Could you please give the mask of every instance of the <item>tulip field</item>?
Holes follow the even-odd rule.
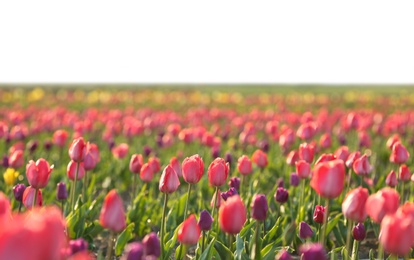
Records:
[[[238,259],[409,259],[414,257],[414,159],[414,90],[407,87],[319,87],[221,86],[177,87],[166,86],[140,87],[38,87],[0,87],[0,167],[4,178],[0,178],[0,259],[53,260],[78,259]]]

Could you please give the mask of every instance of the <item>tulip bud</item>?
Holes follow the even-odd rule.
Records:
[[[309,225],[305,222],[303,220],[300,224],[299,229],[299,237],[302,239],[306,239],[312,237],[314,232],[313,231]]]
[[[57,199],[60,200],[66,200],[68,196],[67,187],[66,189],[66,184],[62,182],[61,182],[57,184]]]
[[[391,171],[387,176],[385,181],[387,186],[393,187],[397,186],[398,182],[397,177],[394,170],[391,170]]]
[[[77,238],[79,239],[69,241],[70,255],[73,255],[79,252],[87,251],[88,247],[88,243],[82,238]]]
[[[122,159],[126,157],[128,154],[129,149],[129,145],[125,143],[122,143],[112,148],[111,151],[114,157],[114,158],[118,159]]]
[[[25,192],[26,186],[23,184],[18,184],[13,187],[13,192],[15,200],[19,202],[22,202],[23,196],[24,190]]]
[[[254,198],[251,206],[252,210],[251,213],[253,218],[259,221],[263,221],[266,219],[268,210],[268,205],[267,200],[265,195],[261,194],[257,194]]]
[[[100,215],[100,223],[102,227],[109,229],[115,232],[119,232],[123,230],[126,226],[126,217],[122,200],[118,194],[115,190],[111,190],[105,197]]]
[[[277,254],[275,259],[278,260],[292,260],[292,258],[288,252],[284,249],[283,249]]]
[[[233,162],[233,157],[231,153],[230,152],[226,152],[224,157],[225,161],[231,165]]]
[[[334,154],[338,160],[339,159],[340,159],[344,161],[345,163],[348,158],[349,154],[349,150],[347,146],[343,146],[339,147],[335,152]]]
[[[129,165],[129,169],[132,173],[136,174],[140,173],[142,165],[143,165],[143,159],[142,155],[138,154],[135,154],[131,156],[130,164]]]
[[[244,175],[248,175],[252,173],[252,161],[246,155],[242,155],[238,160],[238,164],[237,167],[240,174]]]
[[[399,179],[403,181],[410,181],[411,175],[410,171],[407,165],[404,164],[400,166],[399,171]]]
[[[300,160],[298,152],[296,150],[292,150],[291,153],[290,151],[286,158],[286,163],[291,166],[294,166],[297,161]]]
[[[297,161],[295,165],[296,165],[296,172],[299,177],[299,178],[304,179],[308,178],[310,176],[311,172],[310,164],[307,162],[303,160],[298,160],[300,161]]]
[[[333,154],[323,154],[316,160],[315,165],[321,164],[320,163],[332,161],[336,159],[335,155]]]
[[[69,155],[71,159],[72,160],[76,162],[82,162],[84,159],[86,151],[86,143],[85,143],[83,138],[81,136],[73,141],[69,149]]]
[[[154,174],[148,163],[144,163],[140,170],[140,179],[145,182],[149,182],[153,179],[154,175]]]
[[[26,169],[26,175],[29,183],[33,188],[38,189],[45,188],[48,183],[50,176],[51,171],[52,173],[53,167],[53,166],[50,167],[48,163],[45,159],[42,158],[38,160],[37,159],[36,163],[32,160],[27,164]]]
[[[143,152],[146,157],[147,157],[151,154],[152,150],[152,148],[147,145],[146,144],[143,148]]]
[[[193,156],[185,158],[182,163],[182,171],[183,177],[186,182],[191,184],[195,184],[199,182],[202,177],[204,173],[204,163],[201,157],[197,154],[193,155]]]
[[[372,171],[372,167],[369,162],[368,158],[366,154],[364,154],[364,155],[354,161],[353,165],[353,169],[357,175],[367,175]]]
[[[380,224],[385,215],[394,213],[397,211],[399,204],[399,194],[393,189],[387,187],[380,190],[376,193],[369,196],[365,206],[367,213],[373,221]]]
[[[298,175],[299,174],[297,174],[294,172],[292,172],[290,176],[290,185],[294,187],[297,187],[299,185],[300,179]]]
[[[312,162],[314,158],[314,154],[315,152],[314,150],[314,146],[310,144],[306,143],[301,143],[299,147],[299,157],[300,159],[305,161],[309,163],[313,163]]]
[[[392,150],[390,157],[390,161],[396,164],[400,164],[405,163],[408,159],[410,155],[407,150],[405,146],[404,146],[399,142],[397,142],[393,145]]]
[[[178,239],[181,244],[188,245],[192,245],[197,243],[200,237],[200,233],[201,233],[199,226],[197,225],[197,221],[194,214],[192,214],[184,221],[178,231]]]
[[[38,145],[38,141],[36,140],[32,140],[28,142],[26,146],[29,151],[30,154],[33,154],[36,149],[37,149]]]
[[[232,187],[232,189],[231,187],[228,191],[224,192],[221,192],[221,199],[222,197],[224,201],[227,201],[228,198],[234,195],[238,194],[236,189]]]
[[[122,260],[143,260],[144,258],[144,248],[141,242],[133,242],[126,245],[123,256],[121,259]]]
[[[289,195],[288,190],[285,189],[281,187],[280,187],[278,188],[277,189],[277,190],[275,194],[275,200],[280,203],[282,204],[286,202],[287,202]]]
[[[66,143],[68,137],[68,133],[64,130],[58,130],[54,132],[53,137],[53,143],[58,146],[60,147],[64,147]]]
[[[152,256],[159,257],[160,255],[161,250],[160,247],[160,241],[156,233],[152,232],[151,233],[146,235],[142,241],[144,247],[145,255],[148,256]]]
[[[363,223],[358,223],[353,229],[353,238],[358,241],[360,241],[364,240],[366,235],[366,231]]]
[[[236,177],[232,177],[231,179],[230,177],[230,180],[228,184],[230,187],[235,188],[238,193],[240,186],[240,178]]]
[[[43,142],[43,146],[46,151],[50,151],[50,149],[51,149],[53,145],[51,141],[50,140],[46,140]]]
[[[160,171],[161,167],[159,158],[155,157],[152,157],[148,159],[148,164],[151,169],[153,173],[156,173]],[[178,176],[178,173],[177,174]]]
[[[355,221],[356,222],[362,222],[366,219],[367,215],[365,208],[365,205],[369,195],[368,190],[364,188],[360,187],[357,188],[352,190],[348,192],[342,204],[342,211],[346,219]]]
[[[313,220],[317,223],[318,223],[322,224],[323,222],[324,217],[325,213],[325,207],[318,205],[315,208],[314,214],[313,216]]]
[[[16,169],[22,167],[24,163],[24,155],[22,150],[15,150],[10,156],[8,160],[8,163],[9,167]]]
[[[212,186],[217,187],[221,186],[225,183],[228,176],[229,170],[229,164],[224,161],[224,159],[220,158],[216,158],[210,165],[208,169],[208,175],[209,181]]]
[[[220,156],[220,148],[215,146],[214,145],[211,149],[211,155],[213,159],[219,158]]]
[[[252,161],[260,168],[265,168],[268,164],[267,154],[265,153],[261,150],[257,150],[253,153],[252,157]]]
[[[96,165],[100,160],[99,155],[99,151],[97,146],[88,142],[86,148],[87,146],[86,151],[83,163],[85,171],[89,171],[94,169],[96,166]]]
[[[239,195],[231,196],[224,204],[220,206],[219,215],[219,221],[221,230],[227,233],[232,234],[236,234],[240,232],[243,227],[246,220],[246,209]]]
[[[177,173],[174,170],[169,164],[165,169],[164,169],[160,179],[159,186],[159,190],[164,193],[172,193],[177,190],[180,183]]]
[[[9,166],[9,157],[6,155],[4,155],[2,159],[2,164],[1,164],[4,168],[8,168]]]
[[[27,209],[31,209],[32,208],[35,195],[36,189],[30,186],[29,186],[24,190],[22,201],[24,205]],[[42,193],[40,189],[38,189],[37,192],[38,192],[36,200],[36,205],[34,206],[38,206],[41,207],[43,204]]]
[[[203,231],[207,231],[210,230],[213,222],[213,219],[209,212],[207,210],[203,210],[200,214],[200,216],[198,224],[199,228]]]
[[[325,198],[332,199],[338,197],[342,192],[344,184],[345,176],[345,169],[343,161],[336,159],[336,160],[325,162],[320,163],[315,166],[310,184],[313,189],[321,196]]]
[[[279,187],[277,188],[282,187],[283,189],[284,185],[284,181],[282,177],[281,177],[277,179],[276,182],[276,187]]]
[[[74,161],[70,161],[67,167],[67,175],[70,180],[75,180],[76,174],[77,163]],[[79,180],[83,178],[85,174],[85,170],[83,164],[84,163],[79,163],[78,171],[77,176],[77,180]]]
[[[169,163],[171,166],[175,171],[179,177],[180,177],[184,176],[182,174],[182,170],[181,165],[179,161],[176,157],[172,157],[170,160],[170,163]]]
[[[349,168],[353,167],[353,165],[356,159],[357,160],[360,156],[360,152],[358,151],[356,152],[354,152],[349,155],[345,162],[346,167]]]
[[[299,259],[306,260],[311,260],[315,259],[322,260],[326,260],[327,258],[326,253],[322,245],[318,243],[314,243],[316,244],[305,244],[301,246],[299,250],[301,254],[301,258]]]

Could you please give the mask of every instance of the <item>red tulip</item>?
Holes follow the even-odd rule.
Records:
[[[83,161],[84,169],[87,171],[93,170],[96,166],[100,159],[99,156],[99,150],[97,146],[88,142],[86,148],[85,156]]]
[[[267,154],[262,151],[262,150],[259,149],[255,151],[252,156],[252,161],[260,168],[265,168],[267,166],[268,162],[267,158]]]
[[[364,222],[367,216],[366,210],[365,209],[365,205],[369,195],[368,190],[364,188],[360,187],[357,188],[352,190],[348,192],[345,198],[342,203],[342,211],[345,217],[346,218],[354,221],[359,223],[360,222]]]
[[[286,158],[286,163],[289,165],[294,166],[296,162],[300,159],[299,156],[298,152],[296,150],[292,150],[291,153],[290,151]]]
[[[332,160],[338,159],[334,156],[336,155],[330,154],[323,154],[316,160],[315,165],[317,165],[323,162],[334,161]]]
[[[71,159],[72,160],[76,162],[82,162],[84,159],[86,152],[86,144],[83,138],[81,136],[73,141],[69,149],[69,155]]]
[[[353,165],[353,169],[357,175],[367,175],[372,171],[372,167],[369,162],[368,158],[366,154],[364,154],[364,155],[354,161]]]
[[[148,164],[151,169],[153,173],[156,173],[160,171],[161,167],[159,158],[155,157],[152,157],[148,159]],[[177,174],[178,176],[178,173]]]
[[[125,143],[122,143],[117,146],[113,147],[111,151],[112,151],[113,156],[117,159],[122,159],[127,156],[129,149],[129,145]]]
[[[10,156],[8,161],[9,167],[16,169],[22,167],[24,163],[24,154],[22,150],[15,150]]]
[[[33,201],[35,196],[36,189],[30,186],[28,186],[25,190],[23,194],[23,201],[22,199],[23,204],[27,209],[31,209],[33,205]],[[43,205],[42,194],[41,190],[39,188],[36,200],[36,206],[42,207],[41,206]]]
[[[328,133],[324,133],[320,138],[319,145],[323,148],[325,149],[330,147],[332,144],[331,135]]]
[[[387,174],[386,181],[385,179],[386,185],[387,185],[391,187],[396,187],[398,183],[397,177],[395,171],[393,170],[392,169],[388,175]]]
[[[115,232],[119,232],[123,230],[126,226],[126,217],[122,200],[121,198],[115,190],[111,190],[106,196],[103,203],[102,209],[100,213],[100,222],[101,226]]]
[[[379,239],[385,251],[391,254],[394,254],[402,256],[406,256],[410,251],[413,245],[414,237],[414,218],[413,216],[400,213],[391,214],[384,217],[381,223],[381,229]]]
[[[407,165],[404,164],[399,167],[399,179],[403,181],[410,181],[411,177],[411,173]]]
[[[239,195],[235,195],[227,199],[227,201],[223,203],[220,207],[219,214],[219,222],[221,230],[227,233],[232,234],[236,234],[240,232],[243,227],[246,220],[246,209]]]
[[[358,151],[356,152],[354,152],[350,154],[349,155],[345,162],[346,167],[349,168],[353,167],[353,165],[356,159],[357,160],[360,156],[360,152]]]
[[[16,215],[14,217],[8,224],[1,228],[0,235],[0,259],[61,259],[61,253],[64,249],[66,244],[65,225],[65,221],[62,216],[62,213],[57,208],[51,207],[50,208],[32,209],[29,213]]]
[[[201,231],[197,223],[197,221],[194,214],[192,214],[184,221],[178,231],[178,239],[181,244],[188,245],[192,245],[197,243],[200,237]]]
[[[338,160],[339,159],[340,159],[344,161],[345,163],[348,158],[349,154],[349,150],[347,146],[343,146],[339,147],[335,152],[334,154]]]
[[[190,157],[185,158],[182,163],[182,174],[184,179],[187,183],[194,184],[198,183],[202,177],[204,173],[204,163],[201,157],[197,154]]]
[[[314,155],[315,151],[314,150],[314,146],[310,144],[306,143],[302,143],[299,147],[299,156],[301,160],[304,160],[309,163],[312,163],[313,159],[314,159]]]
[[[182,177],[182,170],[181,165],[179,161],[176,157],[172,157],[170,160],[170,163],[169,163],[171,166],[175,171],[179,177]]]
[[[45,187],[48,183],[50,177],[50,173],[51,173],[53,169],[53,165],[50,167],[48,163],[45,159],[41,158],[36,161],[36,164],[32,159],[26,166],[26,175],[29,183],[33,188],[37,189],[41,189]]]
[[[318,223],[322,224],[324,219],[325,211],[325,207],[318,205],[315,208],[313,218],[313,220],[317,223]]]
[[[303,160],[300,160],[296,162],[296,172],[301,179],[305,179],[309,177],[311,173],[311,171],[310,164],[307,162]]]
[[[68,132],[64,130],[60,129],[60,130],[55,131],[53,135],[53,144],[54,144],[60,147],[64,147],[67,141],[68,136]]]
[[[398,208],[399,204],[399,195],[394,189],[386,187],[378,191],[377,193],[370,195],[366,203],[366,211],[373,221],[380,224],[385,215],[395,213]]]
[[[316,126],[314,122],[309,122],[301,125],[298,129],[296,133],[297,136],[303,140],[308,140],[312,139],[316,132]]]
[[[153,180],[154,174],[151,169],[148,163],[146,163],[141,167],[140,172],[140,176],[141,180],[145,182],[149,182]]]
[[[228,176],[229,170],[229,163],[226,163],[224,159],[220,158],[216,158],[210,165],[208,169],[208,175],[209,181],[211,185],[217,187],[221,186],[225,184]]]
[[[159,186],[159,190],[164,193],[172,193],[177,190],[180,184],[180,182],[177,174],[174,170],[170,165],[167,165],[163,171],[163,172],[160,179]]]
[[[248,156],[244,155],[242,155],[238,160],[237,168],[240,173],[240,174],[244,175],[248,175],[252,173],[252,162]]]
[[[130,165],[129,163],[129,168],[132,173],[137,174],[141,172],[141,168],[143,165],[143,158],[141,154],[135,154],[131,156]]]
[[[77,163],[73,161],[70,161],[67,167],[67,175],[70,180],[75,180],[76,173]],[[79,167],[78,171],[77,180],[79,180],[83,178],[85,174],[85,170],[83,164],[84,163],[79,163]]]
[[[342,160],[336,159],[336,160],[325,162],[320,163],[315,166],[310,184],[313,189],[322,197],[330,199],[338,197],[341,193],[343,189],[344,182],[345,176],[345,169],[344,164]]]
[[[397,142],[393,145],[392,150],[390,157],[390,161],[397,164],[401,164],[406,162],[410,156],[406,148],[399,142]]]

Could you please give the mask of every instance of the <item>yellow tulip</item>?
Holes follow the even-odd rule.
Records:
[[[8,168],[4,173],[3,175],[5,183],[10,186],[14,185],[18,176],[19,176],[19,172],[12,168]]]

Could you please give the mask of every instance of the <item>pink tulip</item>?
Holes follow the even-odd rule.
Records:
[[[50,176],[50,174],[53,170],[53,166],[50,167],[48,162],[45,159],[41,158],[42,159],[38,159],[35,163],[32,159],[26,166],[26,175],[29,183],[32,187],[36,189],[40,189],[44,188],[48,184]]]
[[[315,166],[310,184],[313,189],[322,197],[330,199],[338,197],[341,193],[343,189],[344,182],[345,176],[345,168],[344,164],[342,160],[336,159],[336,160],[325,162],[320,163]]]
[[[164,193],[168,193],[167,194],[175,192],[178,188],[180,184],[180,182],[177,174],[174,170],[170,165],[167,165],[163,171],[163,172],[160,179],[159,186],[159,190]]]
[[[126,228],[126,217],[122,200],[121,198],[115,190],[111,190],[105,197],[99,219],[101,226],[105,228],[115,232],[119,232]]]
[[[239,195],[235,195],[227,199],[227,201],[223,203],[220,207],[219,214],[219,222],[221,230],[227,233],[232,234],[236,234],[240,232],[243,227],[246,220],[246,208],[241,199]]]
[[[342,203],[342,211],[346,219],[349,219],[359,223],[360,222],[364,222],[367,216],[365,205],[369,195],[368,190],[364,188],[360,187],[357,188],[352,190],[348,192],[345,198]]]
[[[11,168],[17,169],[23,166],[24,162],[24,154],[22,150],[16,150],[10,155],[8,163]]]
[[[53,135],[53,144],[54,144],[60,147],[64,147],[66,144],[68,136],[68,132],[64,130],[60,129],[60,130],[55,131]]]
[[[179,177],[182,177],[183,175],[181,165],[179,161],[176,157],[172,157],[170,160],[170,163],[169,163],[171,166],[175,171]]]
[[[225,160],[221,158],[216,158],[210,165],[208,169],[208,176],[210,185],[217,187],[224,185],[226,183],[229,172],[229,164],[225,162]]]
[[[397,177],[395,172],[396,171],[392,170],[391,171],[387,176],[385,181],[387,186],[392,187],[396,187],[398,183]]]
[[[126,157],[128,153],[129,149],[129,145],[125,143],[122,143],[117,146],[116,146],[111,150],[114,157],[114,158],[118,159],[122,159]]]
[[[410,181],[411,175],[411,173],[407,165],[404,164],[399,167],[399,179],[406,182],[406,181]]]
[[[364,154],[364,155],[354,161],[353,165],[353,169],[356,174],[359,175],[367,175],[371,172],[373,167],[370,164],[368,158],[366,154]]]
[[[394,213],[396,214],[391,214],[384,217],[381,223],[381,229],[379,239],[385,251],[391,254],[394,254],[402,256],[406,256],[410,251],[413,245],[414,237],[414,216],[398,213]]]
[[[149,182],[153,180],[154,174],[148,163],[146,163],[141,167],[140,172],[140,179],[145,182]]]
[[[304,160],[309,163],[313,163],[312,162],[314,158],[314,146],[310,144],[306,143],[302,143],[299,147],[299,156],[301,160]]]
[[[67,175],[70,180],[75,180],[76,173],[77,163],[73,161],[70,161],[67,167]],[[78,173],[77,178],[77,180],[79,180],[83,178],[85,174],[85,170],[83,164],[84,163],[79,163]]]
[[[69,149],[69,155],[71,159],[72,160],[76,162],[82,162],[84,159],[86,152],[86,144],[83,138],[81,136],[73,141]]]
[[[252,156],[252,161],[260,168],[264,168],[266,167],[268,163],[267,154],[263,152],[264,151],[258,149],[258,150],[255,151]]]
[[[303,160],[300,160],[296,162],[296,172],[301,179],[305,179],[309,177],[311,173],[311,171],[310,164],[307,162]]]
[[[240,173],[240,174],[244,175],[248,175],[252,173],[252,162],[248,156],[244,155],[242,155],[238,160],[237,168]]]
[[[161,167],[159,158],[155,157],[152,157],[148,159],[148,164],[151,169],[153,173],[156,173],[160,171]]]
[[[393,214],[398,209],[399,203],[399,195],[394,189],[386,187],[380,190],[376,193],[369,196],[365,206],[367,214],[370,216],[373,221],[380,224],[385,215],[389,214]]]
[[[192,214],[184,221],[178,231],[178,239],[181,244],[188,245],[193,245],[197,243],[200,237],[201,231],[197,223],[197,221],[194,214]]]
[[[129,169],[132,173],[136,174],[140,173],[141,169],[141,168],[143,165],[143,158],[141,154],[135,154],[131,156],[130,164],[129,165]]]
[[[22,200],[23,204],[27,209],[31,209],[32,207],[35,195],[36,189],[30,186],[28,186],[25,190],[23,194],[23,198]],[[38,189],[37,192],[38,192],[36,200],[36,205],[34,206],[38,206],[41,207],[43,204],[42,193],[40,189]]]
[[[300,159],[299,156],[298,152],[296,150],[292,150],[291,153],[290,151],[286,158],[286,163],[289,165],[294,166],[296,162]]]
[[[399,164],[405,163],[408,159],[410,155],[405,147],[399,142],[397,142],[393,145],[392,150],[390,157],[390,161],[394,163]]]
[[[182,174],[184,179],[187,183],[194,184],[199,182],[202,177],[204,173],[204,163],[201,157],[197,154],[190,157],[188,157],[183,160],[182,167]]]

